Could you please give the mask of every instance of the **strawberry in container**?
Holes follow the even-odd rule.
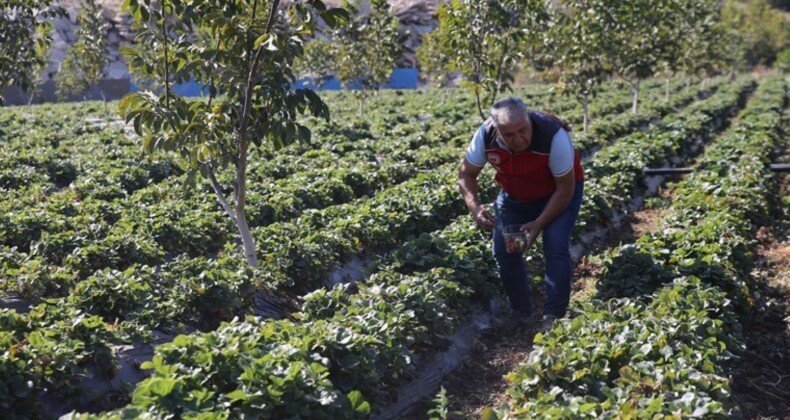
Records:
[[[527,233],[521,230],[523,225],[517,224],[512,225],[507,225],[503,226],[503,234],[506,250],[509,253],[520,253],[525,251],[527,243]]]

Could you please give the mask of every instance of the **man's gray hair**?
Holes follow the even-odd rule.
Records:
[[[496,126],[508,125],[518,119],[519,117],[528,115],[527,107],[521,98],[513,96],[509,96],[497,100],[492,106],[490,114],[492,120]]]

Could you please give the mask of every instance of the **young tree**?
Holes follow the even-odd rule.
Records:
[[[777,55],[777,59],[775,62],[775,66],[777,70],[785,74],[790,73],[790,49],[786,49],[782,51]]]
[[[434,82],[438,87],[446,87],[450,84],[451,72],[447,70],[450,65],[450,54],[442,50],[438,35],[439,31],[433,31],[423,36],[421,45],[416,53],[417,57],[417,62],[423,79]]]
[[[748,47],[746,40],[740,29],[745,18],[742,8],[732,0],[728,0],[721,10],[721,27],[725,34],[729,44],[726,46],[725,65],[730,74],[745,70],[749,67],[746,59]]]
[[[255,246],[245,212],[247,168],[250,147],[266,145],[278,148],[298,139],[309,139],[310,130],[296,122],[296,116],[309,110],[312,114],[329,119],[329,110],[317,94],[307,89],[292,90],[294,60],[303,53],[304,40],[316,32],[318,15],[331,27],[348,17],[343,9],[327,9],[323,2],[317,0],[291,1],[288,6],[280,7],[280,0],[203,0],[199,1],[161,0],[157,3],[137,0],[126,0],[126,7],[135,21],[137,48],[124,48],[128,63],[139,73],[160,81],[163,88],[159,94],[150,91],[126,95],[119,104],[120,115],[128,122],[132,121],[146,151],[164,150],[179,152],[187,164],[189,179],[193,182],[198,173],[208,179],[221,206],[238,227],[246,259],[251,266],[258,267]],[[191,78],[210,87],[208,100],[188,102],[171,91],[170,84]],[[225,195],[228,190],[218,182],[216,170],[230,164],[235,170],[231,201]]]
[[[389,6],[386,0],[370,0],[370,11],[366,14],[360,14],[360,8],[358,4],[347,3],[344,5],[354,17],[345,24],[337,28],[333,33],[334,59],[337,66],[337,74],[340,81],[347,87],[358,82],[363,89],[357,91],[360,101],[360,115],[362,114],[365,100],[370,90],[378,90],[388,82],[402,52],[402,42],[397,18],[389,12]]]
[[[300,77],[309,77],[313,83],[320,88],[337,72],[337,65],[335,57],[332,51],[332,43],[326,39],[318,37],[306,43],[304,49],[304,54],[296,60],[295,68],[296,74]]]
[[[583,106],[583,129],[587,134],[589,126],[589,102],[596,89],[609,74],[609,68],[606,63],[606,46],[605,41],[608,16],[605,11],[608,2],[604,0],[571,0],[562,2],[562,6],[552,10],[548,32],[536,61],[543,66],[556,66],[561,69],[559,83],[560,89],[575,96]]]
[[[679,12],[674,9],[678,5],[671,0],[631,0],[626,2],[609,2],[606,11],[608,15],[605,21],[608,25],[605,29],[608,60],[616,73],[631,85],[633,96],[632,112],[637,113],[641,81],[654,75],[659,69],[659,65],[677,34],[672,26],[672,19],[665,18]]]
[[[665,18],[671,19],[680,36],[676,36],[668,45],[663,60],[665,71],[668,75],[665,96],[668,101],[669,89],[669,80],[674,74],[682,73],[690,80],[694,75],[709,76],[722,69],[727,49],[724,43],[726,38],[720,24],[721,10],[719,0],[673,0],[677,2],[673,15]]]
[[[464,79],[463,85],[474,92],[480,117],[485,119],[484,108],[490,106],[498,94],[510,89],[514,73],[519,61],[523,58],[520,45],[531,35],[541,35],[547,16],[542,0],[455,0],[442,5],[438,12],[439,26],[435,31],[433,45],[429,44],[429,48],[435,48],[438,54],[445,54],[448,58],[447,71],[459,71]]]
[[[61,65],[56,84],[56,92],[58,97],[63,100],[76,95],[84,94],[91,84],[98,84],[104,73],[104,69],[109,62],[106,52],[108,44],[105,34],[109,27],[102,14],[102,7],[94,0],[83,0],[81,10],[77,20],[79,25],[78,38],[75,44],[69,48]],[[99,89],[104,100],[104,93]]]
[[[0,90],[5,87],[15,85],[24,90],[30,89],[35,83],[41,72],[35,70],[40,69],[46,64],[48,57],[43,53],[48,50],[51,39],[52,26],[46,19],[65,15],[65,10],[60,7],[53,6],[54,0],[3,0],[0,4]]]
[[[769,65],[773,62],[778,52],[785,48],[790,47],[790,24],[785,18],[783,13],[773,8],[764,0],[748,0],[745,8],[742,3],[729,0],[722,11],[722,18],[727,24],[730,29],[732,39],[728,50],[741,54],[735,59],[736,63],[740,62],[746,69],[761,64]]]
[[[43,71],[48,67],[51,50],[51,44],[47,42],[37,42],[34,46],[34,53],[35,59],[28,71],[27,79],[30,80],[28,106],[32,105],[35,96],[41,92],[41,76]],[[36,28],[37,38],[42,39],[50,39],[54,28],[50,25],[43,25]]]

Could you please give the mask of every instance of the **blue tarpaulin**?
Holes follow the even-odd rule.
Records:
[[[197,97],[202,96],[202,92],[208,93],[208,88],[204,85],[191,80],[188,82],[175,84],[171,87],[171,91],[176,94],[180,96],[187,97]],[[130,80],[129,84],[131,84],[129,88],[130,92],[138,92],[139,90],[135,83]]]
[[[388,82],[384,87],[386,89],[416,89],[418,86],[418,70],[415,68],[399,68],[394,70]],[[342,87],[340,81],[334,76],[329,77],[320,88],[313,80],[308,78],[299,80],[294,84],[294,88],[308,88],[316,90],[340,90]],[[351,82],[348,89],[361,89],[362,87],[359,82]]]
[[[394,70],[389,82],[386,86],[386,88],[393,89],[416,89],[418,86],[418,70],[415,68],[399,68]]]
[[[389,81],[384,87],[386,89],[416,89],[418,86],[418,72],[416,68],[400,68],[394,70]],[[208,90],[205,85],[192,81],[184,83],[176,84],[171,88],[174,93],[186,97],[194,97],[206,94]],[[331,76],[320,88],[310,79],[301,79],[296,81],[293,88],[308,88],[316,90],[340,90],[342,86],[339,80],[335,76]],[[130,92],[138,92],[138,87],[130,80]],[[349,89],[360,89],[361,85],[358,83],[350,83]]]

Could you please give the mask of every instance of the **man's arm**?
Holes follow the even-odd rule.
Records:
[[[483,167],[474,165],[464,158],[460,166],[458,174],[459,178],[458,185],[463,199],[470,213],[478,225],[486,229],[490,230],[494,228],[495,224],[493,216],[485,209],[480,201],[479,194],[479,188],[477,178]]]
[[[574,170],[572,169],[565,174],[558,177],[554,177],[556,188],[542,212],[535,221],[527,223],[522,227],[522,231],[528,232],[527,250],[533,245],[543,228],[551,222],[565,210],[573,197],[575,190],[575,177]]]

